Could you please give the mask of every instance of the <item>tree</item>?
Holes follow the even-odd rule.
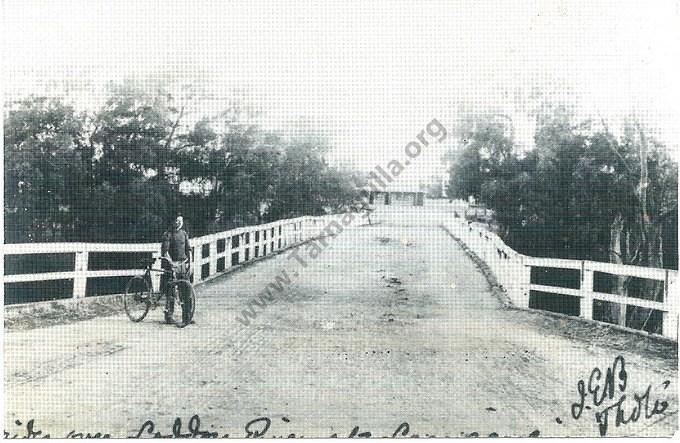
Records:
[[[503,176],[508,163],[512,158],[513,141],[511,136],[506,134],[508,132],[504,123],[500,123],[494,116],[485,116],[472,123],[467,121],[458,129],[458,136],[463,147],[459,154],[453,156],[453,165],[450,173],[448,197],[466,199],[471,196],[477,200],[481,198],[483,183],[491,179]]]
[[[482,164],[479,149],[475,146],[466,146],[455,160],[452,167],[449,172],[448,197],[453,199],[456,198],[467,200],[471,196],[478,200],[481,196],[481,187],[484,180],[482,173]]]
[[[586,138],[584,134],[588,127],[588,123],[574,124],[572,115],[564,108],[557,106],[551,113],[539,116],[537,124],[535,139],[537,161],[535,178],[536,178],[534,197],[538,199],[535,209],[537,219],[549,230],[543,238],[546,250],[544,254],[548,253],[563,258],[582,258],[588,251],[579,250],[575,246],[579,243],[574,227],[582,220],[577,220],[578,207],[581,203],[574,195],[581,187],[574,179],[574,172],[586,149]]]
[[[236,120],[228,119],[222,123],[224,128],[220,134],[211,129],[207,120],[198,122],[192,131],[183,139],[183,143],[177,151],[177,169],[180,179],[193,183],[195,189],[190,199],[193,210],[201,214],[201,218],[207,221],[205,228],[210,230],[260,222],[264,219],[266,209],[273,198],[273,189],[279,175],[282,140],[277,135],[262,132],[254,125]]]
[[[84,172],[82,152],[79,148],[83,129],[74,109],[57,101],[44,98],[33,98],[22,101],[15,110],[9,111],[4,123],[5,128],[4,145],[5,178],[4,185],[6,237],[8,242],[25,241],[51,241],[64,239],[64,231],[69,232],[73,230],[74,217],[71,209],[83,197],[82,188]]]
[[[322,182],[324,175],[328,168],[322,157],[325,147],[309,141],[294,140],[286,146],[284,155],[281,164],[281,176],[276,188],[276,199],[272,204],[270,211],[270,217],[276,219],[300,216],[304,214],[317,215],[325,213],[325,199]]]
[[[162,91],[148,93],[130,85],[112,87],[111,96],[93,118],[94,129],[90,137],[95,153],[93,168],[93,193],[107,195],[109,200],[104,207],[84,207],[84,224],[90,231],[88,237],[97,241],[102,241],[102,235],[122,241],[135,240],[150,240],[155,233],[164,228],[171,213],[177,208],[173,207],[173,186],[177,186],[173,173],[175,161],[170,145],[183,112],[172,107],[173,97]],[[161,227],[150,229],[149,222]]]
[[[98,173],[102,179],[122,187],[137,176],[156,176],[160,179],[167,179],[168,168],[172,163],[169,146],[170,140],[177,126],[176,117],[181,113],[169,104],[172,100],[172,96],[162,93],[150,94],[126,85],[113,88],[111,96],[102,109],[96,115],[97,131],[91,136],[102,152],[97,163]]]

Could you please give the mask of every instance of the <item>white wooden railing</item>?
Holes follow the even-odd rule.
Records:
[[[657,310],[662,312],[662,335],[677,341],[678,337],[678,321],[680,308],[678,298],[678,272],[673,270],[632,266],[580,260],[570,260],[532,257],[520,254],[509,247],[495,234],[481,226],[469,223],[461,219],[455,219],[444,224],[449,231],[460,240],[487,264],[505,290],[514,305],[524,308],[529,308],[530,291],[538,291],[546,293],[578,297],[580,301],[580,317],[593,321],[593,301],[600,301],[617,303],[624,309],[628,305]],[[631,276],[663,282],[663,301],[655,301],[608,293],[596,292],[594,286],[594,272],[605,273],[620,276]],[[580,278],[580,285],[578,289],[536,284],[531,282],[531,271],[533,267],[577,270]]]
[[[299,244],[319,234],[325,223],[334,216],[329,215],[316,217],[307,216],[259,225],[243,227],[191,239],[194,276],[193,283],[199,283],[227,271],[232,267]],[[144,269],[89,270],[88,266],[90,253],[150,253],[154,257],[160,257],[160,242],[137,244],[72,243],[45,243],[11,244],[3,245],[3,263],[6,270],[5,256],[18,255],[51,254],[75,254],[74,267],[72,271],[58,272],[45,272],[3,275],[3,284],[57,280],[73,280],[72,299],[83,299],[86,295],[87,283],[89,279],[108,277],[121,277],[139,275]],[[160,273],[152,273],[154,289],[159,287]],[[156,263],[155,267],[159,269],[160,263]],[[132,267],[138,263],[129,263]]]
[[[510,248],[496,235],[481,227],[469,224],[460,218],[446,223],[446,227],[488,265],[515,305],[524,308],[529,308],[530,290],[580,298],[580,317],[593,320],[593,301],[597,300],[652,309],[661,311],[663,316],[663,336],[678,340],[678,319],[680,308],[678,301],[678,271],[587,261],[539,258],[522,255]],[[194,283],[200,283],[226,271],[232,267],[275,252],[292,247],[318,235],[328,221],[338,216],[328,215],[317,217],[302,217],[253,226],[243,227],[191,239],[193,254]],[[36,243],[32,244],[3,244],[3,257],[12,255],[51,254],[75,254],[74,271],[3,275],[3,284],[14,283],[73,279],[73,299],[85,298],[88,279],[138,275],[143,269],[89,270],[88,263],[89,253],[150,253],[155,257],[160,257],[160,243],[131,244],[72,243]],[[648,300],[607,293],[596,292],[593,285],[595,272],[663,281],[663,301]],[[580,278],[580,287],[576,289],[536,284],[531,283],[531,267],[567,269],[578,270]],[[154,287],[158,287],[160,274],[154,273]],[[220,242],[224,246],[217,249]]]

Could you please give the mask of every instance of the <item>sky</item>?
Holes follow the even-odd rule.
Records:
[[[680,87],[677,80],[680,55],[680,10],[679,1],[457,1],[330,1],[326,2],[254,1],[3,1],[3,87],[6,100],[31,94],[64,96],[80,108],[97,108],[105,97],[107,81],[133,80],[143,85],[165,84],[174,94],[185,97],[193,115],[216,115],[234,100],[260,111],[258,121],[265,127],[286,132],[300,127],[300,121],[328,136],[333,160],[366,169],[403,157],[403,148],[435,117],[446,127],[453,128],[463,109],[498,112],[511,116],[518,144],[531,147],[534,127],[528,111],[535,103],[531,91],[540,91],[552,101],[571,105],[578,116],[603,118],[615,131],[624,116],[634,112],[655,136],[677,152],[680,145]],[[441,170],[440,155],[455,144],[452,137],[430,147],[405,171],[404,180],[415,180]]]

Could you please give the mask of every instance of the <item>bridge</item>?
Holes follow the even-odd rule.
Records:
[[[160,310],[141,323],[131,323],[119,309],[117,296],[88,296],[88,283],[95,279],[136,275],[136,269],[92,269],[90,257],[99,253],[139,253],[157,255],[159,244],[118,245],[80,244],[5,245],[4,256],[53,252],[73,255],[73,271],[4,275],[4,284],[65,278],[74,281],[71,299],[5,306],[5,432],[24,436],[27,423],[54,437],[77,433],[109,433],[113,436],[171,434],[178,417],[185,433],[192,415],[200,417],[200,429],[237,438],[267,427],[265,436],[394,435],[602,436],[595,414],[610,406],[606,436],[671,436],[677,428],[677,272],[591,262],[526,257],[510,249],[493,233],[454,217],[452,206],[427,204],[421,208],[383,208],[368,221],[358,214],[306,217],[243,228],[193,239],[197,301],[196,324],[180,330],[163,324]],[[658,310],[663,318],[663,333],[656,336],[593,320],[593,303],[597,300]],[[593,282],[597,272],[663,281],[663,302],[599,292]],[[569,316],[529,308],[532,291],[579,299],[578,311]],[[626,384],[599,405],[578,389],[579,380],[604,392],[607,368],[618,376],[624,360]],[[532,281],[533,269],[558,268],[578,276],[578,286],[565,288]],[[95,302],[111,304],[108,314],[78,320],[78,311]],[[616,401],[623,400],[627,424],[616,423]],[[44,316],[49,327],[22,322],[32,316]],[[639,418],[628,420],[637,405]]]

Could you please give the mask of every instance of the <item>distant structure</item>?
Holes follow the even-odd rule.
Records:
[[[449,198],[448,189],[450,179],[450,175],[449,171],[452,165],[450,161],[446,160],[442,165],[441,178],[441,186],[442,198]]]
[[[404,188],[391,188],[383,191],[379,191],[366,187],[363,192],[368,193],[369,203],[370,204],[378,206],[390,205],[395,206],[424,206],[424,193],[423,191]]]

